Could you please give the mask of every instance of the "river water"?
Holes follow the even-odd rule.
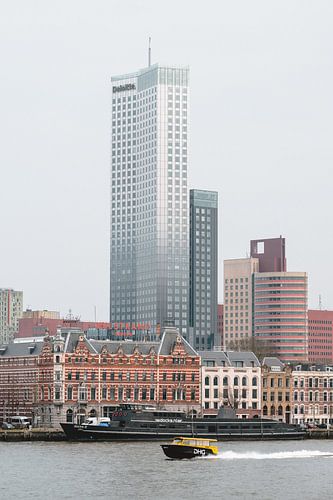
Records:
[[[210,498],[224,499],[256,499],[265,500],[308,499],[315,500],[333,498],[333,440],[307,440],[303,441],[241,442],[218,442],[220,453],[216,458],[198,458],[188,461],[174,461],[166,459],[159,443],[71,443],[67,442],[53,443],[0,443],[0,499],[93,499],[97,498],[120,499],[202,499]]]

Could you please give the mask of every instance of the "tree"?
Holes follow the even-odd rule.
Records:
[[[227,349],[235,351],[252,351],[256,355],[260,362],[262,362],[263,358],[269,356],[276,356],[278,355],[274,348],[265,341],[259,339],[255,337],[243,337],[243,338],[232,340],[227,344]]]

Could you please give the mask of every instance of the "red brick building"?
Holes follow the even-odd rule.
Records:
[[[15,338],[25,338],[43,336],[47,334],[51,336],[55,336],[59,328],[75,328],[80,329],[84,332],[93,329],[105,330],[110,329],[110,323],[102,322],[85,322],[78,319],[52,318],[35,315],[30,317],[24,317],[19,319],[19,325],[18,332],[15,336]]]
[[[31,388],[23,413],[21,402],[5,415],[20,413],[31,417],[36,425],[57,426],[62,421],[82,421],[89,415],[108,416],[115,406],[125,402],[191,410],[200,410],[201,393],[200,388],[200,358],[198,354],[174,328],[167,328],[164,333],[160,342],[106,341],[90,340],[79,331],[71,330],[54,338],[46,337],[42,343],[35,343],[30,346],[31,354],[29,360],[35,368],[29,377]],[[24,356],[22,350],[30,348],[24,343],[11,345],[8,352],[0,353],[0,376],[6,377],[7,371],[1,367],[16,366],[8,390],[17,391],[16,402],[24,397],[23,391],[26,386],[24,375]],[[15,380],[17,387],[13,387]]]
[[[333,311],[323,310],[308,310],[308,341],[309,363],[333,363]]]
[[[39,361],[39,356],[43,343],[35,343],[15,344],[11,343],[0,347],[0,421],[5,421],[9,416],[20,415],[33,416],[34,407],[38,400]]]

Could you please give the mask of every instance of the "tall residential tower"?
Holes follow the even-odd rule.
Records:
[[[23,292],[10,289],[0,289],[0,344],[7,344],[13,339],[14,335],[18,330],[18,319],[22,316],[23,306]]]
[[[214,345],[221,346],[221,340],[217,338],[217,288],[218,266],[218,192],[191,189],[190,194],[190,296],[189,307],[190,341],[196,349],[212,349]]]
[[[112,77],[112,142],[111,177],[111,249],[110,318],[111,322],[149,323],[151,332],[156,333],[164,324],[173,324],[186,336],[188,313],[188,201],[187,179],[188,157],[188,107],[189,103],[188,84],[189,68],[167,67],[156,64],[134,73]]]

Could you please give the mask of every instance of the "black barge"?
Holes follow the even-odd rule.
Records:
[[[235,417],[225,417],[221,411],[215,418],[207,417],[195,418],[180,411],[170,411],[151,408],[140,408],[133,405],[124,404],[114,411],[109,422],[100,422],[78,424],[70,423],[61,423],[62,428],[68,440],[83,441],[140,441],[163,440],[171,439],[175,436],[179,436],[222,440],[261,440],[302,439],[306,437],[306,431],[299,426],[288,424],[273,420],[256,418],[250,419],[240,419]]]

